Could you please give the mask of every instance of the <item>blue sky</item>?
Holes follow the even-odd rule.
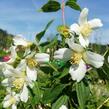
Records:
[[[47,23],[49,21],[52,19],[55,19],[54,23],[51,26],[48,31],[46,35],[46,37],[52,37],[52,35],[56,30],[56,26],[62,24],[62,20],[61,11],[55,12],[57,13],[40,13],[36,11],[48,0],[0,0],[0,28],[1,28],[8,31],[10,33],[15,34],[13,35],[21,34],[25,37],[30,40],[33,40],[36,33],[41,31]],[[104,25],[101,29],[98,30],[94,33],[93,34],[91,38],[91,42],[92,40],[96,40],[100,43],[102,39],[102,43],[108,43],[109,41],[109,4],[109,0],[78,0],[78,4],[80,4],[81,8],[87,7],[88,9],[89,7],[89,19],[96,18],[100,18],[102,21]],[[66,6],[65,11],[66,22],[69,26],[72,24],[77,21],[80,13],[67,7]],[[62,0],[58,0],[60,1]]]

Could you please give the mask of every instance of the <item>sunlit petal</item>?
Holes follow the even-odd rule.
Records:
[[[77,65],[72,65],[70,68],[69,72],[73,80],[77,80],[75,81],[79,82],[84,78],[86,71],[86,65],[84,61],[82,59],[79,64],[80,65],[75,66]]]
[[[88,10],[87,8],[84,8],[81,13],[79,19],[79,24],[82,25],[86,23],[87,22]]]

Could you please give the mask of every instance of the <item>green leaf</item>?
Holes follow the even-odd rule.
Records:
[[[45,28],[45,32],[47,30],[54,20],[50,20],[52,21],[49,21]]]
[[[46,4],[41,7],[41,11],[46,12],[55,12],[59,10],[60,9],[61,9],[60,3],[56,1],[52,0],[53,1],[48,1]]]
[[[54,103],[53,102],[52,109],[58,109],[63,105],[67,103],[68,97],[69,96],[64,95],[62,96]]]
[[[36,103],[34,104],[38,104],[41,100],[42,93],[39,87],[38,82],[35,82],[35,85],[33,89],[33,92],[35,95],[33,99],[33,101]]]
[[[74,1],[70,1],[72,0],[68,1],[67,1],[65,5],[68,6],[73,9],[81,11],[81,9],[79,5]]]
[[[60,78],[62,78],[69,74],[69,69],[68,68],[64,68],[64,70],[63,71],[59,77]]]
[[[44,35],[45,34],[45,30],[43,31],[42,31],[36,35],[36,39],[38,43]]]
[[[79,106],[80,109],[85,109],[85,104],[89,96],[90,91],[89,93],[89,87],[87,86],[81,81],[81,82],[76,84],[76,88],[77,96],[80,108]]]
[[[38,43],[41,39],[45,34],[45,33],[54,20],[50,20],[52,21],[49,21],[44,30],[40,32],[36,35],[36,40]]]
[[[52,40],[48,41],[48,43],[44,46],[42,44],[39,45],[42,47],[43,50],[43,52],[46,52],[47,49],[49,49],[49,51],[51,51],[51,49],[53,50],[54,48],[56,48],[58,44],[58,39],[56,35]],[[50,53],[52,55],[53,53]],[[53,52],[53,51],[52,51]]]
[[[54,37],[53,40],[50,41],[50,42],[46,47],[52,48],[57,44],[58,40],[58,38],[56,37]]]
[[[47,88],[49,89],[45,90],[44,95],[42,101],[42,102],[46,104],[49,103],[50,103],[57,99],[58,96],[67,85],[63,84],[58,84],[58,85],[51,87],[53,88]]]

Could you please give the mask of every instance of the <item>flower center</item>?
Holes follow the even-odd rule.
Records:
[[[20,89],[23,87],[25,80],[24,78],[18,78],[13,81],[13,86],[17,89],[19,90]]]
[[[88,37],[91,33],[92,31],[91,26],[87,23],[82,26],[81,27],[81,33],[84,37]]]
[[[37,66],[39,64],[36,62],[37,61],[32,58],[27,58],[26,61],[27,59],[27,64],[31,69]]]
[[[82,58],[82,53],[80,53],[74,52],[72,55],[70,60],[71,64],[79,64],[79,63]]]
[[[70,38],[70,34],[69,29],[67,26],[60,25],[62,26],[57,27],[59,28],[57,29],[60,34],[65,38]]]
[[[33,44],[30,42],[28,42],[27,46],[24,48],[28,48]]]
[[[64,39],[65,38],[70,38],[70,34],[68,29],[64,29],[63,32]]]
[[[9,101],[9,105],[10,103],[11,105],[16,103],[16,101],[15,97],[10,97]]]

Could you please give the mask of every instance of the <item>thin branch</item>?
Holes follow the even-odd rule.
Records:
[[[65,24],[65,9],[64,11],[65,5],[64,0],[62,0],[62,21],[64,26]]]
[[[103,105],[109,101],[109,96],[108,98],[96,109],[100,109]]]

